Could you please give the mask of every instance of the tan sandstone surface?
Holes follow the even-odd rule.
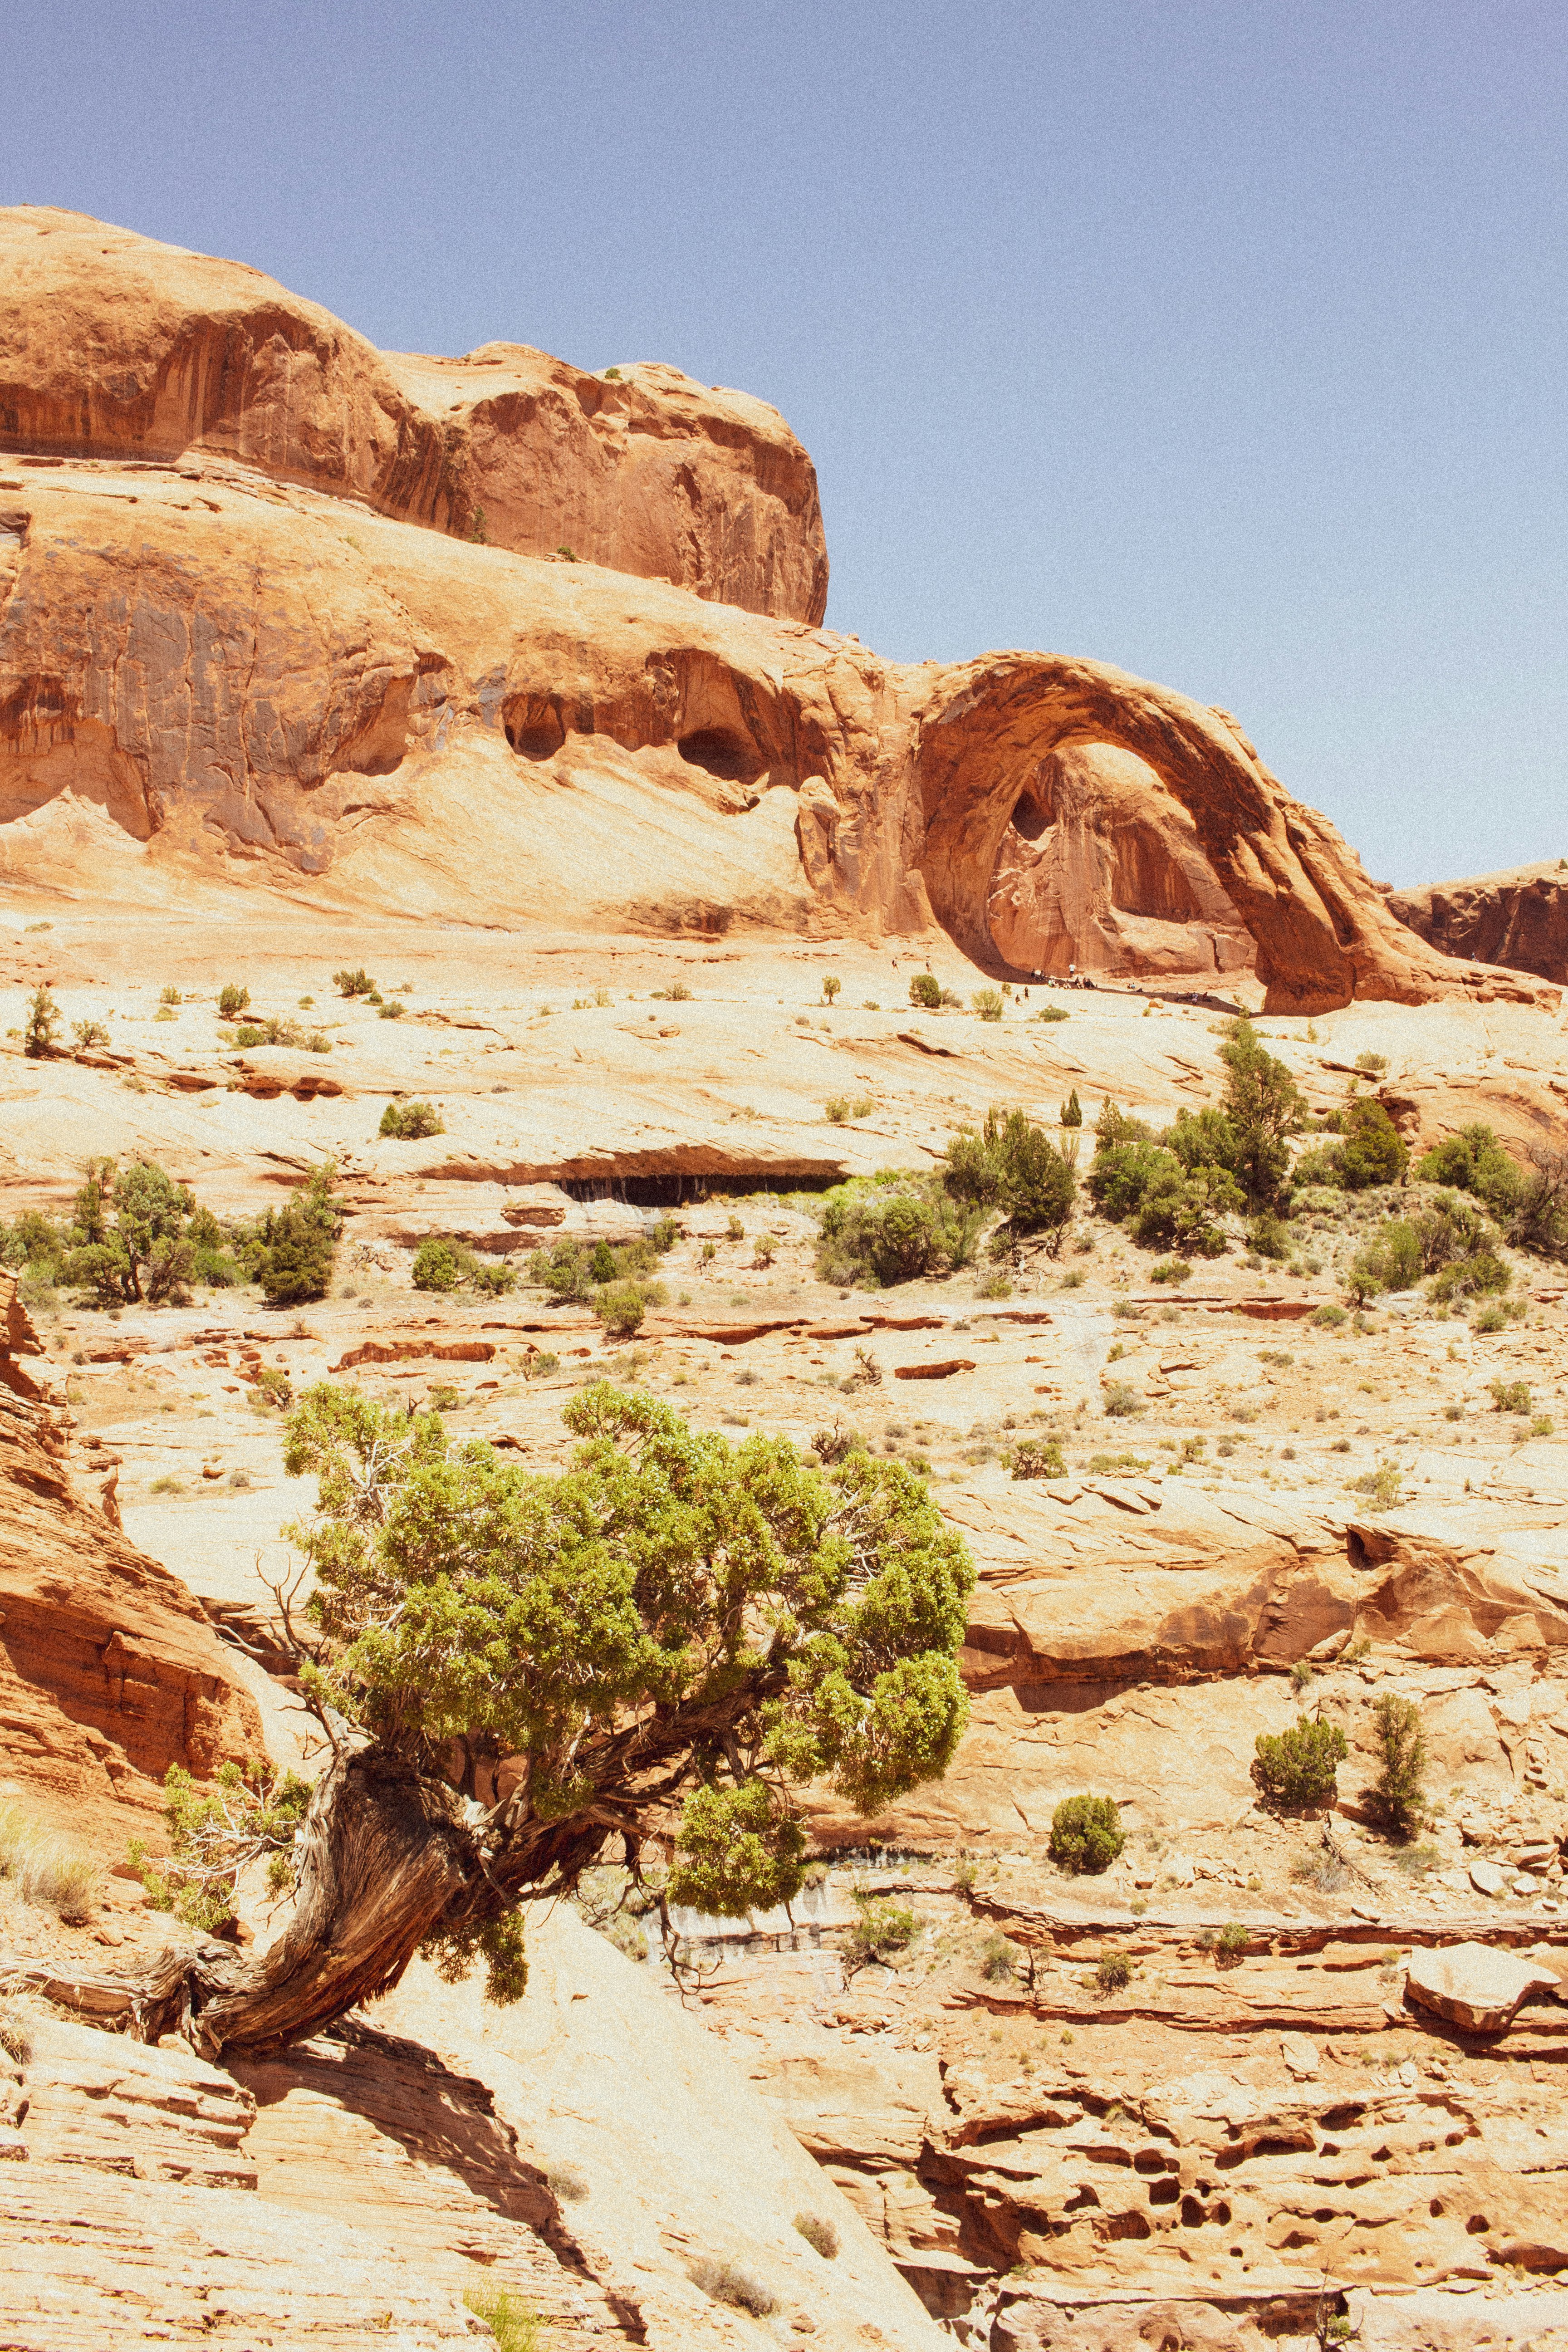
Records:
[[[495,342],[458,359],[382,352],[331,315],[247,266],[192,253],[68,211],[25,205],[0,209],[0,272],[7,295],[0,332],[0,449],[133,463],[211,460],[328,491],[399,519],[542,557],[561,553],[675,583],[700,596],[815,624],[825,611],[828,568],[812,461],[775,409],[744,394],[704,386],[658,362],[593,374],[519,342]]]
[[[1499,968],[1479,934],[1457,962],[1407,928],[1331,825],[1287,793],[1230,716],[1094,662],[1026,652],[903,667],[818,625],[826,579],[809,462],[772,411],[648,366],[591,377],[510,344],[451,361],[386,355],[256,273],[29,208],[0,215],[18,299],[0,395],[0,1215],[66,1217],[89,1159],[154,1159],[220,1217],[254,1217],[331,1160],[347,1215],[328,1297],[278,1313],[245,1286],[113,1313],[0,1276],[0,1801],[98,1864],[91,1898],[64,1905],[0,1874],[0,1945],[16,1962],[0,2070],[0,2221],[17,2345],[483,2343],[482,2291],[503,2285],[538,2315],[541,2347],[978,2347],[988,2352],[1360,2344],[1405,2352],[1568,2347],[1568,1281],[1561,1265],[1510,1252],[1510,1313],[1467,1318],[1415,1291],[1343,1315],[1350,1261],[1385,1213],[1429,1194],[1307,1192],[1277,1262],[1227,1219],[1226,1253],[1175,1284],[1083,1198],[1063,1245],[881,1290],[825,1282],[815,1259],[823,1188],[846,1176],[935,1167],[954,1128],[1016,1103],[1052,1131],[1068,1097],[1163,1123],[1219,1097],[1226,1008],[1246,1003],[1320,1118],[1364,1084],[1415,1150],[1484,1120],[1517,1156],[1565,1139],[1568,1058],[1553,975]],[[128,1864],[164,1771],[254,1757],[319,1770],[269,1591],[310,1492],[282,1470],[282,1404],[323,1378],[422,1403],[536,1470],[568,1458],[561,1406],[585,1378],[641,1383],[702,1427],[865,1444],[919,1465],[978,1570],[962,1663],[973,1712],[951,1772],[871,1824],[813,1803],[813,1877],[792,1912],[731,1923],[680,1916],[681,1980],[603,1886],[531,1927],[531,1988],[510,2011],[416,1963],[390,1997],[284,2059],[226,2068],[95,2032],[61,2006],[67,1983],[181,1936]],[[639,1236],[669,1213],[663,1297],[628,1343],[528,1278],[541,1242]],[[1341,1723],[1350,1749],[1331,1809],[1281,1815],[1259,1801],[1253,1744],[1310,1708]],[[1415,1703],[1430,1753],[1423,1828],[1401,1843],[1373,1818],[1374,1706],[1391,1692]],[[1047,1855],[1053,1807],[1084,1790],[1117,1799],[1128,1843],[1102,1877],[1067,1878]],[[415,1249],[449,1234],[519,1276],[503,1297],[416,1290]],[[704,2257],[754,2272],[779,2306],[765,2319],[702,2289]],[[854,1940],[867,1902],[910,1913],[904,1948],[867,1960]],[[58,1050],[27,1059],[20,1033],[40,985],[60,1007]],[[1061,1444],[1063,1478],[1015,1479],[1012,1449],[1032,1434]],[[381,1135],[384,1107],[419,1098],[441,1125],[417,1142]],[[269,1937],[279,1914],[247,1890],[240,1939]],[[249,991],[244,1032],[216,1010],[225,982]],[[839,2252],[814,2252],[796,2215],[831,2221]]]

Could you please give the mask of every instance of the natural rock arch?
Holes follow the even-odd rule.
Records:
[[[993,876],[1016,809],[1054,755],[1078,746],[1110,747],[1143,761],[1181,815],[1181,827],[1213,878],[1215,910],[1227,903],[1256,945],[1256,964],[1271,1011],[1328,1010],[1363,993],[1417,1002],[1432,992],[1437,960],[1392,917],[1352,852],[1327,820],[1290,799],[1228,716],[1103,665],[1046,655],[991,656],[944,676],[921,714],[915,777],[925,825],[921,867],[935,918],[969,955],[990,969],[1013,969],[999,953],[989,921]]]

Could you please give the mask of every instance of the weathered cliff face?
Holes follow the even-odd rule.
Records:
[[[62,1414],[41,1398],[37,1360],[29,1371],[14,1361],[32,1337],[15,1302],[15,1278],[0,1271],[0,1778],[80,1831],[121,1826],[120,1806],[157,1807],[163,1772],[172,1762],[206,1778],[224,1761],[264,1753],[261,1720],[199,1603],[180,1580],[132,1545],[103,1509],[77,1495],[66,1467],[67,1432]]]
[[[742,394],[702,386],[667,365],[631,366],[607,381],[524,346],[496,343],[458,360],[383,353],[330,313],[249,268],[173,247],[70,212],[22,205],[0,211],[0,270],[7,298],[0,330],[0,448],[60,457],[172,461],[189,455],[233,461],[275,478],[361,499],[390,516],[538,555],[562,550],[621,571],[668,578],[702,597],[815,623],[826,608],[827,565],[814,467],[777,411]]]
[[[1387,902],[1391,912],[1444,954],[1538,974],[1554,982],[1568,983],[1568,861],[1558,859],[1458,881],[1433,884],[1392,893]]]
[[[232,877],[243,860],[293,889],[306,879],[338,904],[645,932],[721,932],[735,925],[879,936],[941,928],[992,970],[1119,955],[1118,971],[1235,970],[1253,956],[1271,1009],[1316,1012],[1362,997],[1549,997],[1543,982],[1444,959],[1394,920],[1331,825],[1287,796],[1230,723],[1197,704],[1097,664],[1009,653],[952,669],[886,666],[852,638],[744,614],[595,566],[542,562],[369,516],[299,488],[258,491],[219,468],[141,469],[20,461],[0,476],[0,871],[133,894]],[[1059,793],[1062,846],[1034,867],[1045,894],[997,923],[997,866]]]

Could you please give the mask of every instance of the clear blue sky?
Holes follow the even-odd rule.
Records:
[[[319,1],[51,3],[10,16],[0,198],[62,205],[260,267],[388,347],[456,352],[497,337],[533,342],[588,366],[655,357],[774,400],[816,457],[834,571],[829,619],[895,658],[962,658],[994,646],[1098,656],[1235,710],[1292,792],[1331,814],[1384,879],[1437,878],[1568,852],[1568,514],[1564,478],[1568,22],[1561,4],[1271,0],[998,7],[982,0],[737,0]]]

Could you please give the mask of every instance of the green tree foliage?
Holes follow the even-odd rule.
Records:
[[[1124,1849],[1125,1838],[1115,1800],[1082,1793],[1061,1801],[1054,1811],[1048,1849],[1052,1860],[1072,1874],[1098,1874],[1108,1869]]]
[[[564,1474],[531,1474],[477,1441],[451,1446],[437,1414],[416,1415],[327,1384],[310,1391],[289,1421],[285,1468],[318,1477],[320,1509],[310,1528],[293,1530],[318,1579],[310,1608],[331,1648],[309,1677],[316,1704],[414,1767],[466,1775],[453,1751],[521,1759],[520,1795],[495,1822],[486,1868],[458,1904],[458,1925],[502,1916],[526,1887],[587,1864],[615,1826],[639,1839],[641,1822],[684,1800],[670,1899],[727,1916],[789,1899],[801,1885],[803,1843],[793,1791],[820,1780],[871,1812],[946,1769],[966,1717],[954,1662],[973,1575],[968,1554],[906,1465],[849,1451],[826,1474],[805,1466],[786,1440],[753,1433],[740,1445],[688,1428],[664,1402],[597,1381],[574,1395],[563,1415],[579,1444]]]
[[[1405,1219],[1388,1222],[1353,1257],[1346,1276],[1346,1287],[1359,1305],[1383,1291],[1399,1291],[1413,1287],[1422,1276],[1424,1266],[1421,1239],[1414,1224]]]
[[[1094,1127],[1097,1151],[1108,1150],[1121,1145],[1149,1139],[1152,1132],[1147,1123],[1121,1110],[1112,1098],[1107,1097]]]
[[[629,1338],[639,1328],[646,1317],[650,1302],[647,1289],[637,1283],[608,1283],[599,1290],[593,1303],[595,1313],[609,1332],[617,1337]]]
[[[1059,1442],[1053,1438],[1024,1437],[1013,1449],[1011,1473],[1015,1481],[1040,1478],[1048,1480],[1065,1478],[1068,1474],[1066,1463]]]
[[[1212,1164],[1199,1164],[1185,1178],[1173,1171],[1158,1171],[1145,1186],[1131,1222],[1133,1237],[1146,1245],[1172,1247],[1186,1255],[1212,1257],[1222,1254],[1226,1243],[1216,1220],[1245,1206],[1242,1190],[1226,1168]]]
[[[999,991],[990,988],[983,988],[973,994],[971,1003],[982,1022],[993,1023],[1000,1022],[1004,1016],[1005,1002]]]
[[[56,1052],[58,1025],[61,1018],[60,1008],[46,984],[40,983],[29,1000],[24,1032],[24,1053],[27,1058],[47,1058]]]
[[[942,990],[940,982],[930,972],[922,972],[913,976],[909,984],[909,1001],[916,1009],[935,1010],[942,1006]]]
[[[1059,1107],[1058,1122],[1063,1129],[1081,1129],[1084,1123],[1081,1105],[1076,1088],[1069,1092],[1069,1097]]]
[[[1408,1836],[1418,1824],[1426,1801],[1423,1780],[1428,1754],[1416,1703],[1387,1691],[1380,1696],[1373,1710],[1374,1737],[1380,1759],[1380,1770],[1371,1796],[1375,1812],[1389,1826]]]
[[[249,1005],[250,998],[248,988],[239,983],[231,982],[221,986],[217,1001],[220,1017],[226,1021],[234,1019]]]
[[[396,1139],[418,1139],[444,1132],[444,1121],[436,1107],[423,1100],[410,1100],[405,1102],[389,1101],[383,1111],[378,1131],[381,1136]]]
[[[1184,1170],[1174,1155],[1145,1136],[1125,1138],[1100,1144],[1086,1181],[1095,1205],[1110,1220],[1119,1222],[1139,1209],[1147,1192],[1156,1184],[1181,1184]]]
[[[994,1108],[988,1111],[982,1129],[962,1129],[951,1139],[945,1155],[943,1185],[951,1199],[974,1210],[1000,1209],[1005,1222],[1007,1242],[1039,1232],[1049,1234],[1057,1247],[1071,1216],[1078,1186],[1072,1168],[1042,1129],[1017,1108],[1004,1114]]]
[[[1317,1808],[1331,1802],[1335,1790],[1337,1768],[1348,1753],[1344,1732],[1337,1724],[1301,1714],[1294,1727],[1279,1735],[1258,1734],[1255,1743],[1254,1780],[1269,1801],[1288,1809]]]
[[[1241,1137],[1227,1112],[1209,1104],[1197,1111],[1180,1110],[1173,1126],[1164,1131],[1160,1139],[1164,1148],[1174,1155],[1189,1176],[1204,1166],[1220,1168],[1235,1175],[1242,1158]]]
[[[1568,1148],[1553,1143],[1533,1142],[1527,1147],[1528,1171],[1523,1176],[1508,1221],[1508,1238],[1515,1246],[1544,1257],[1559,1260],[1568,1259]]]
[[[1478,1198],[1497,1216],[1506,1216],[1515,1204],[1524,1181],[1523,1173],[1488,1124],[1477,1122],[1468,1126],[1425,1152],[1413,1171],[1419,1181],[1452,1188]]]
[[[1342,1114],[1344,1139],[1334,1155],[1337,1180],[1346,1190],[1356,1191],[1399,1181],[1408,1165],[1408,1151],[1384,1107],[1371,1097],[1353,1097]]]
[[[265,1859],[267,1889],[275,1896],[292,1891],[295,1882],[294,1841],[312,1793],[312,1784],[289,1771],[271,1777],[259,1766],[229,1762],[222,1765],[214,1782],[203,1790],[181,1766],[172,1764],[165,1773],[163,1813],[170,1835],[171,1859],[162,1867],[151,1862],[144,1841],[132,1842],[129,1856],[155,1909],[174,1912],[193,1927],[212,1934],[233,1919],[238,1878],[248,1864]]]
[[[1219,1051],[1226,1068],[1223,1108],[1235,1136],[1235,1160],[1227,1164],[1254,1206],[1276,1202],[1285,1189],[1290,1165],[1286,1138],[1299,1129],[1307,1111],[1305,1102],[1286,1064],[1268,1054],[1245,1015],[1231,1024]]]
[[[462,1242],[448,1236],[428,1236],[416,1252],[412,1271],[413,1286],[426,1292],[450,1292],[466,1287],[482,1295],[507,1295],[516,1286],[516,1272],[504,1261],[486,1260]]]
[[[188,1284],[197,1274],[197,1245],[191,1229],[196,1214],[194,1194],[155,1163],[135,1161],[117,1172],[111,1160],[90,1162],[87,1181],[75,1199],[79,1243],[64,1260],[62,1278],[105,1306],[182,1303],[188,1296]],[[208,1213],[197,1228],[209,1257],[223,1258],[222,1235]]]
[[[978,1206],[949,1197],[940,1179],[884,1171],[869,1181],[856,1180],[830,1191],[823,1199],[816,1266],[820,1278],[841,1286],[884,1286],[953,1269],[970,1261],[984,1213]]]
[[[356,968],[341,970],[332,973],[332,981],[344,999],[369,998],[378,994],[376,984],[362,965]]]
[[[279,1209],[267,1211],[256,1234],[256,1277],[269,1306],[300,1305],[324,1297],[329,1287],[342,1213],[334,1194],[335,1166],[330,1160],[317,1167],[303,1189]]]
[[[910,1948],[920,1937],[922,1924],[913,1909],[887,1898],[875,1898],[858,1889],[853,1896],[857,1914],[846,1936],[844,1952],[847,1978],[872,1961],[889,1962]]]

